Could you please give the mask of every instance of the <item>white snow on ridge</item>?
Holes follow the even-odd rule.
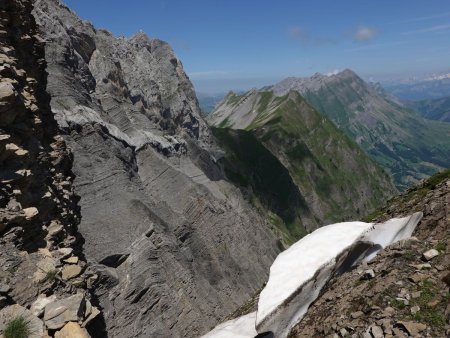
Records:
[[[388,245],[409,237],[422,217],[422,213],[416,213],[408,217],[395,219],[382,223],[347,222],[329,225],[321,228],[306,236],[279,255],[271,266],[269,280],[266,286],[261,292],[258,305],[256,328],[258,333],[271,332],[278,338],[287,337],[292,327],[299,322],[306,312],[309,306],[317,297],[322,289],[335,272],[339,272],[347,270],[352,266],[364,260],[368,260],[375,256],[377,252]]]
[[[205,335],[200,338],[254,338],[257,334],[255,327],[256,315],[256,311],[229,321],[223,323],[219,325],[211,331]]]
[[[318,229],[295,243],[287,250],[279,254],[270,269],[270,277],[266,287],[262,290],[259,301],[257,318],[259,323],[279,307],[281,303],[295,292],[302,283],[313,278],[319,268],[322,268],[335,258],[337,253],[344,248],[349,247],[360,237],[362,233],[370,228],[373,224],[360,222],[349,222],[330,225]]]
[[[409,238],[422,217],[422,213],[418,212],[403,218],[395,218],[382,223],[347,222],[328,225],[318,229],[297,242],[285,251],[278,255],[271,267],[269,279],[267,284],[260,294],[257,313],[252,313],[221,324],[201,338],[253,338],[259,334],[271,332],[275,338],[283,338],[287,337],[292,327],[302,319],[311,303],[319,296],[321,290],[333,275],[344,272],[362,261],[367,261],[373,258],[381,249],[400,240]]]

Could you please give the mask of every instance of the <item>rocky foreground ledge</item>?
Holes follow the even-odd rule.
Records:
[[[0,337],[18,337],[18,330],[26,331],[29,337],[90,337],[86,328],[101,316],[89,291],[97,277],[87,269],[81,251],[82,240],[76,231],[79,218],[78,200],[73,191],[72,156],[58,130],[49,105],[49,97],[46,92],[46,78],[43,41],[36,34],[36,25],[31,15],[32,5],[30,0],[10,0],[0,2],[0,306]]]

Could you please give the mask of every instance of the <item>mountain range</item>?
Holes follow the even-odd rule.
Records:
[[[393,82],[383,83],[383,87],[389,92],[403,100],[408,101],[418,101],[432,99],[439,99],[448,96],[450,92],[450,81],[449,74],[445,74],[443,75],[437,76],[405,83],[401,83]]]
[[[271,86],[241,94],[230,92],[205,121],[197,97],[181,62],[167,43],[142,33],[120,38],[81,19],[59,0],[11,0],[0,2],[0,335],[5,338],[20,337],[88,338],[93,337],[200,337],[220,323],[251,311],[261,292],[270,283],[271,267],[303,239],[320,238],[323,229],[325,250],[313,240],[310,249],[292,255],[303,259],[307,271],[318,268],[318,278],[304,290],[327,291],[338,276],[327,265],[348,267],[347,258],[356,263],[368,244],[379,251],[385,244],[383,218],[412,210],[425,215],[417,233],[422,242],[407,248],[417,253],[436,247],[438,265],[424,267],[433,287],[423,280],[402,284],[416,292],[423,286],[424,299],[412,320],[422,323],[430,335],[449,334],[444,326],[431,327],[436,317],[440,326],[447,319],[443,300],[447,297],[443,286],[448,268],[448,171],[437,175],[394,200],[389,198],[414,182],[449,165],[449,123],[426,119],[374,86],[366,83],[350,70],[330,76],[317,74],[310,78],[290,78]],[[374,211],[379,224],[366,223],[361,227],[360,242],[351,243],[350,232],[340,231],[336,237],[322,225],[361,218]],[[393,262],[398,270],[413,274],[413,268],[397,258],[409,259],[409,251],[386,248],[390,258],[373,268],[379,276],[397,271],[383,268]],[[366,328],[367,321],[379,320],[379,309],[371,310],[359,305],[365,323],[355,327],[358,333],[367,330],[372,336],[385,324],[387,335],[403,323],[377,323]],[[346,336],[351,324],[343,326],[348,306],[338,300],[340,320],[317,317],[327,325],[326,331]],[[297,296],[304,297],[288,278],[268,293],[278,293],[286,282],[293,286],[287,312],[297,312]],[[350,290],[363,284],[355,277],[361,268],[346,273],[338,286]],[[282,274],[304,274],[301,265],[280,265]],[[273,318],[292,318],[286,315],[263,319],[275,327],[292,328]],[[326,249],[333,249],[333,255],[326,255],[326,266],[317,263]],[[400,230],[393,239],[405,239],[411,234]],[[383,281],[375,277],[376,284],[362,282],[375,290]],[[283,311],[283,299],[273,312]],[[258,332],[266,330],[264,323],[258,323]],[[401,227],[410,229],[407,218]],[[382,300],[380,306],[395,305]],[[297,326],[292,334],[302,335]],[[385,210],[376,211],[388,201]],[[391,289],[402,292],[399,285]]]
[[[420,113],[423,117],[428,119],[441,121],[450,122],[450,97],[443,97],[445,98],[434,99],[430,99],[418,101],[411,101],[406,103],[410,108],[414,109]]]
[[[388,177],[362,150],[331,122],[311,106],[298,92],[293,90],[282,96],[276,96],[273,92],[253,90],[240,96],[231,92],[208,118],[208,122],[214,127],[213,132],[227,152],[222,162],[228,177],[246,190],[250,191],[269,211],[274,224],[282,228],[284,234],[290,235],[291,239],[298,239],[302,231],[315,229],[321,224],[348,219],[366,213],[395,192]]]
[[[365,152],[385,169],[391,176],[398,189],[403,190],[415,182],[449,166],[450,166],[450,124],[425,119],[417,113],[391,100],[389,96],[383,95],[349,69],[329,76],[317,74],[309,78],[288,78],[270,87],[276,96],[284,95],[292,89],[298,91],[308,102],[329,119],[348,136],[356,142]]]

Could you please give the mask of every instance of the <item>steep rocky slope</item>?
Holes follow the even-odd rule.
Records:
[[[59,132],[49,105],[50,98],[45,90],[47,77],[45,66],[43,40],[37,35],[37,29],[31,13],[32,5],[31,0],[12,0],[0,3],[0,199],[0,337],[8,331],[10,337],[15,336],[11,323],[23,317],[31,337],[45,337],[49,333],[57,337],[64,332],[66,323],[72,321],[69,325],[73,332],[78,332],[80,338],[89,337],[84,327],[100,313],[90,302],[96,302],[86,287],[92,281],[93,273],[87,268],[81,249],[83,238],[76,232],[80,217],[77,197],[73,190],[72,156]],[[63,306],[71,308],[64,311],[55,312],[55,308]]]
[[[450,166],[450,124],[427,120],[381,95],[349,69],[335,75],[329,76],[317,74],[309,78],[288,78],[270,88],[279,96],[284,95],[291,90],[295,90],[302,94],[309,103],[335,123],[334,124],[359,144],[367,153],[394,177],[394,182],[399,189],[404,189],[421,179]]]
[[[441,121],[450,122],[450,97],[446,97],[442,98],[436,99],[431,99],[414,102],[407,102],[408,106],[418,111],[423,117],[428,119]]]
[[[93,288],[102,308],[108,335],[112,337],[194,337],[210,328],[239,306],[259,288],[267,277],[267,269],[278,251],[276,238],[266,221],[250,206],[235,187],[225,181],[214,157],[220,156],[211,140],[209,129],[200,116],[197,99],[181,64],[167,44],[140,33],[130,38],[118,38],[83,21],[57,0],[36,0],[34,15],[47,44],[45,48],[49,77],[47,89],[51,96],[51,108],[73,154],[74,190],[80,196],[81,220],[78,228],[84,239],[84,255],[99,278]]]
[[[291,337],[417,337],[448,337],[450,332],[450,185],[450,170],[435,176],[388,202],[387,206],[377,213],[376,220],[380,221],[393,217],[403,216],[419,210],[424,214],[411,239],[387,248],[367,264],[363,264],[353,271],[337,277],[330,283],[328,288],[310,308],[301,322],[291,333]]]
[[[214,126],[213,132],[227,151],[227,156],[221,160],[229,178],[233,180],[255,200],[255,204],[260,205],[262,210],[267,210],[272,222],[280,229],[289,244],[306,232],[326,224],[358,217],[373,209],[392,194],[394,190],[387,175],[353,142],[313,108],[295,90],[279,98],[271,92],[253,90],[242,95],[230,93],[208,118],[209,123]]]

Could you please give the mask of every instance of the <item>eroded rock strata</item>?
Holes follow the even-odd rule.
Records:
[[[101,312],[91,304],[96,302],[87,288],[97,278],[86,265],[81,248],[83,240],[76,230],[80,217],[77,197],[73,190],[72,155],[60,134],[49,104],[50,98],[46,91],[47,75],[45,71],[44,42],[37,34],[37,27],[31,14],[32,2],[27,0],[13,0],[0,3],[0,230],[0,333],[7,329],[13,320],[22,317],[26,320],[32,337],[53,336],[71,320],[80,333],[80,337],[89,337],[85,327]],[[65,314],[50,311],[58,304],[68,307]],[[75,297],[78,302],[71,301]]]
[[[238,189],[226,182],[216,161],[221,155],[212,141],[208,127],[201,117],[193,88],[180,63],[166,43],[139,33],[130,38],[116,37],[81,20],[57,0],[40,0],[35,3],[34,14],[46,43],[46,55],[49,77],[47,89],[52,98],[51,108],[73,154],[74,190],[80,196],[81,218],[79,230],[85,240],[83,253],[100,278],[95,288],[105,319],[109,336],[132,337],[167,336],[176,337],[193,337],[205,332],[236,309],[262,285],[267,277],[267,269],[279,250],[275,236],[266,222],[243,198]]]

